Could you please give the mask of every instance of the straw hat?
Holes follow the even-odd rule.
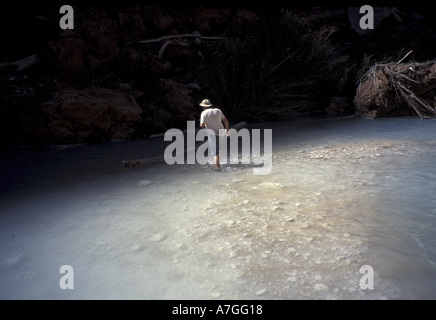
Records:
[[[208,100],[210,99],[204,99],[199,105],[205,108],[213,106],[213,104]]]

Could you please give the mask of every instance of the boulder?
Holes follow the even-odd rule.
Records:
[[[84,32],[87,42],[89,59],[94,67],[100,68],[103,65],[113,61],[117,58],[121,50],[118,45],[118,41],[121,35],[120,27],[117,21],[110,19],[106,13],[97,11],[92,14],[87,22]],[[127,24],[133,20],[127,17],[122,21]]]
[[[216,32],[221,32],[229,27],[231,20],[231,11],[226,9],[200,8],[197,12],[195,16],[196,29],[202,34],[209,34],[213,30]]]
[[[244,26],[244,25],[258,21],[259,19],[258,17],[254,12],[245,10],[239,10],[238,8],[236,15],[236,21],[239,27],[240,26]]]
[[[81,39],[70,37],[69,37],[54,41],[48,43],[49,49],[53,56],[50,60],[58,70],[58,74],[64,79],[76,79],[84,77],[87,71],[86,64],[86,59],[87,51],[85,42]]]
[[[329,105],[324,111],[328,114],[334,115],[343,114],[349,114],[353,113],[354,109],[353,111],[351,100],[346,97],[341,97],[335,96],[331,98]]]
[[[141,122],[141,109],[136,102],[133,96],[120,91],[102,88],[93,87],[84,90],[74,89],[68,89],[57,92],[51,100],[43,104],[42,109],[51,136],[54,143],[77,143],[96,142],[111,139],[126,139],[133,133],[136,125]]]
[[[144,19],[149,25],[150,29],[160,34],[163,33],[173,33],[172,30],[174,26],[175,22],[174,18],[178,18],[181,14],[184,18],[186,18],[181,11],[176,13],[179,13],[173,17],[164,12],[165,10],[156,6],[152,6],[146,8],[143,13]]]
[[[131,75],[143,74],[150,75],[154,75],[158,73],[170,70],[172,66],[170,62],[166,60],[161,60],[154,56],[150,54],[139,52],[133,47],[126,47],[120,55],[119,60],[120,65],[123,70],[127,70]]]
[[[146,33],[147,30],[144,24],[144,23],[143,19],[139,13],[126,13],[122,12],[118,14],[120,24],[124,33],[130,34],[135,37],[143,37]]]

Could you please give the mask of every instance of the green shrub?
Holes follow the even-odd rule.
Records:
[[[259,120],[296,117],[325,108],[330,97],[339,91],[346,80],[347,66],[346,58],[338,54],[328,39],[334,28],[325,28],[321,30],[314,30],[290,12],[282,11],[278,19],[260,20],[252,24],[244,34],[226,41],[211,43],[203,52],[201,61],[195,61],[195,73],[197,80],[216,104],[226,111],[226,115],[232,119]]]

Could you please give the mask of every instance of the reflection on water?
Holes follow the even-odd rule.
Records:
[[[271,128],[273,133],[273,165],[270,175],[256,176],[249,165],[228,165],[220,172],[213,171],[209,165],[168,165],[162,162],[131,169],[119,169],[121,161],[161,155],[165,147],[161,138],[78,146],[3,150],[0,208],[0,279],[2,286],[0,297],[4,299],[256,299],[397,299],[436,298],[436,234],[436,168],[433,160],[436,154],[436,129],[434,121],[411,118],[368,120],[353,118],[337,120],[260,125],[255,128]],[[74,269],[75,281],[73,291],[59,288],[59,267],[70,264]],[[368,264],[374,269],[374,289],[360,289],[360,268]]]

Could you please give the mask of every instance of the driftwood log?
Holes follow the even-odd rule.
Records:
[[[10,63],[6,62],[0,63],[0,70],[7,67],[13,70],[14,71],[20,71],[25,70],[31,67],[36,64],[40,61],[38,56],[36,54],[29,56],[26,58]]]
[[[164,156],[159,156],[155,157],[151,157],[142,159],[132,160],[123,160],[121,166],[121,168],[132,168],[136,167],[143,166],[159,162],[164,162],[165,160]],[[238,131],[239,130],[246,127],[248,123],[244,122],[239,122],[231,127],[230,129],[234,129]],[[201,145],[208,142],[200,141],[195,144],[195,150]],[[185,149],[184,154],[185,154],[189,151]]]
[[[158,59],[161,60],[164,53],[166,49],[169,45],[189,46],[189,44],[180,40],[181,39],[194,39],[198,41],[203,40],[211,41],[220,40],[224,40],[229,39],[224,37],[211,37],[203,36],[197,31],[190,34],[169,35],[165,36],[155,39],[143,40],[135,41],[128,44],[129,45],[134,43],[137,44],[150,44],[164,42],[159,51],[158,55]]]
[[[221,37],[211,37],[203,36],[198,32],[194,32],[190,34],[169,35],[160,37],[161,38],[153,39],[136,41],[135,43],[140,44],[144,44],[157,43],[165,41],[177,39],[194,38],[202,40],[225,40],[229,38]]]

